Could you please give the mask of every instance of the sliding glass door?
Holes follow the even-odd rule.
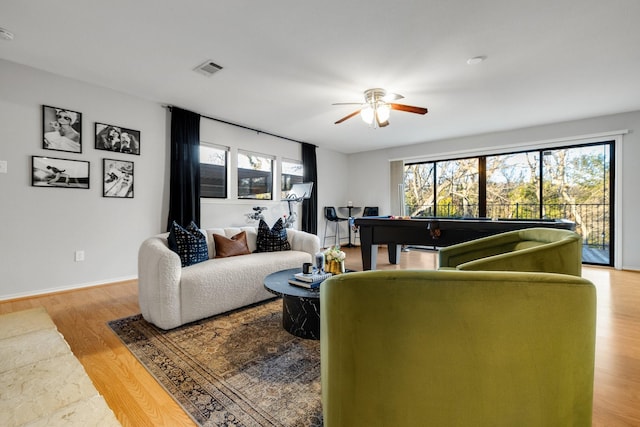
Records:
[[[614,141],[607,141],[591,144],[458,159],[445,159],[436,161],[405,164],[405,201],[404,214],[416,217],[479,217],[509,219],[567,219],[576,223],[576,231],[583,237],[583,262],[596,264],[613,265],[613,188],[614,170],[612,160],[614,156]]]
[[[542,197],[543,215],[547,218],[568,218],[576,223],[576,231],[583,237],[583,262],[612,265],[613,258],[612,253],[612,189],[611,158],[613,143],[602,144],[543,151],[542,167]]]

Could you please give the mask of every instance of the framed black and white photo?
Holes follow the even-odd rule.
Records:
[[[134,198],[134,163],[130,161],[117,160],[104,158],[103,161],[103,197],[126,198]]]
[[[43,149],[78,153],[82,153],[82,113],[67,109],[43,105],[43,120],[42,124],[43,134]]]
[[[72,188],[89,189],[89,184],[90,162],[76,160],[55,158],[40,156],[32,156],[32,186],[39,187],[49,187]]]
[[[95,147],[96,149],[123,153],[140,155],[140,131],[125,128],[96,122],[95,125]]]

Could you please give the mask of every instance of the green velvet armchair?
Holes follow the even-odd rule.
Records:
[[[526,271],[549,272],[581,276],[582,241],[580,236],[576,233],[568,230],[547,228],[532,228],[507,232],[439,249],[439,269]]]
[[[596,296],[594,284],[582,278],[564,274],[493,271],[406,271],[372,271],[344,274],[327,279],[321,287],[321,366],[324,425],[328,427],[418,427],[427,426],[512,427],[591,426],[595,345]]]

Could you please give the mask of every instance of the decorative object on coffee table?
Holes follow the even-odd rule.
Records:
[[[325,272],[331,273],[335,275],[340,274],[345,272],[344,262],[346,258],[345,252],[341,251],[339,246],[329,247],[324,253],[325,259]]]
[[[294,276],[288,279],[289,284],[306,288],[314,289],[318,288],[323,281],[332,276],[332,273],[312,273],[306,274],[301,272],[294,274]]]

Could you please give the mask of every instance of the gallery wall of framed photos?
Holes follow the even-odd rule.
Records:
[[[125,158],[132,156],[139,156],[141,152],[141,132],[127,127],[94,121],[94,150],[108,151],[110,156],[122,156],[122,158],[102,158],[102,198],[134,198],[134,162]],[[87,138],[83,138],[83,113],[73,109],[46,105],[42,105],[42,149],[68,153],[70,156],[82,155]],[[31,163],[31,185],[35,187],[53,188],[90,189],[90,162],[81,158],[68,158],[33,155]]]

